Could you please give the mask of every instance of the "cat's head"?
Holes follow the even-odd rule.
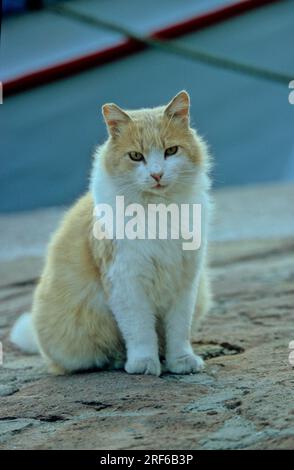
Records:
[[[109,138],[103,156],[105,170],[117,183],[123,192],[133,190],[145,193],[164,194],[182,187],[186,187],[194,183],[196,175],[205,171],[207,162],[207,154],[205,146],[195,131],[191,129],[189,116],[190,100],[187,91],[180,91],[167,105],[151,109],[145,109],[126,111],[114,104],[105,104],[102,108],[103,115],[109,132]]]

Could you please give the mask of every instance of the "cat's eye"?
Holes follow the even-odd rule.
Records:
[[[130,159],[137,162],[144,161],[145,161],[145,159],[142,153],[134,151],[130,151],[128,155],[129,155]]]
[[[167,148],[165,151],[165,157],[168,157],[173,155],[177,153],[178,149],[178,146],[174,146]]]

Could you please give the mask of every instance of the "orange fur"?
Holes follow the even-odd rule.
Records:
[[[61,364],[65,371],[74,369],[74,362],[78,361],[80,369],[96,367],[95,358],[105,357],[105,364],[111,361],[115,362],[124,356],[124,348],[120,333],[114,319],[106,305],[98,311],[96,305],[102,303],[95,301],[100,291],[107,292],[107,286],[105,282],[105,274],[107,266],[111,261],[113,249],[112,240],[96,241],[92,235],[93,221],[93,203],[91,195],[87,192],[67,214],[61,226],[51,242],[48,250],[47,263],[36,291],[33,306],[33,320],[38,336],[40,348],[45,358],[54,366]],[[55,353],[60,350],[64,357],[68,357],[68,366]],[[71,365],[70,358],[74,361]]]

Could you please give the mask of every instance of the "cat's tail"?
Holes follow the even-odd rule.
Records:
[[[33,326],[31,314],[27,313],[23,313],[17,320],[13,326],[10,335],[10,341],[20,349],[25,352],[30,353],[38,353],[39,351],[38,345]]]

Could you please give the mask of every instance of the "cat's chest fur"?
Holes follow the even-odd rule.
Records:
[[[123,302],[130,303],[134,297],[140,300],[141,304],[132,306],[139,309],[148,297],[148,303],[152,305],[154,311],[161,312],[168,310],[184,288],[193,288],[193,282],[202,261],[202,249],[194,250],[183,250],[183,239],[147,239],[118,239],[112,239],[113,247],[113,257],[107,265],[107,271],[106,275],[110,288],[109,297],[119,304]],[[150,202],[155,204],[163,203],[167,206],[172,203],[180,207],[181,204],[202,204],[201,238],[205,240],[206,210],[208,205],[205,180],[199,179],[194,182],[193,188],[184,188],[180,194],[174,193],[169,199],[159,198]],[[101,179],[102,172],[96,172],[93,180],[98,191],[93,191],[95,204],[106,203],[113,208],[114,222],[116,218],[116,199],[117,189],[106,179]],[[147,215],[148,211],[146,200],[141,200],[140,194],[131,198],[125,198],[125,207],[135,201],[141,204]],[[148,227],[148,217],[146,227]]]
[[[200,258],[199,253],[182,250],[182,240],[146,240],[124,240],[116,241],[116,253],[111,267],[109,271],[109,277],[112,282],[116,282],[120,278],[124,278],[123,282],[127,279],[130,284],[137,285],[139,280],[140,288],[157,310],[159,312],[168,308],[179,293],[184,283],[192,282],[194,278],[197,266],[197,261],[200,262]]]

